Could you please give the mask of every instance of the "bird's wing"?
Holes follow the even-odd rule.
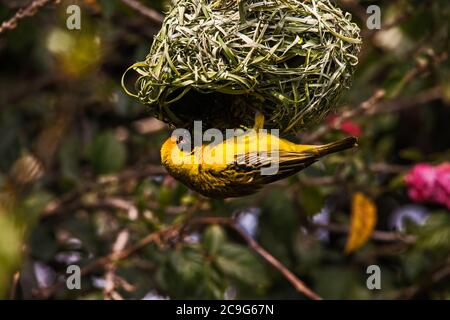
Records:
[[[287,170],[295,169],[304,164],[317,159],[318,155],[314,153],[304,152],[281,151],[277,151],[271,152],[253,152],[235,155],[235,161],[230,165],[236,166],[241,169],[248,170],[258,170],[268,166],[278,164],[279,168],[283,172]]]
[[[232,181],[238,181],[245,183],[263,184],[270,183],[291,175],[305,168],[315,162],[318,158],[318,154],[300,152],[277,151],[279,152],[253,152],[236,155],[233,162],[227,164],[226,168],[219,171],[211,170],[209,173],[215,176],[227,177]],[[265,175],[263,173],[266,168]]]

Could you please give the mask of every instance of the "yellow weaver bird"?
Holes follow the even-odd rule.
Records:
[[[240,136],[228,138],[224,142],[198,146],[191,151],[185,151],[182,144],[187,142],[173,135],[165,141],[161,149],[161,159],[163,165],[171,175],[192,189],[207,197],[218,198],[238,197],[253,194],[265,185],[290,176],[306,168],[323,156],[357,146],[357,141],[356,137],[350,137],[331,143],[323,145],[302,145],[293,143],[266,132],[260,131],[263,125],[264,119],[260,113],[256,115],[254,129],[246,132]]]

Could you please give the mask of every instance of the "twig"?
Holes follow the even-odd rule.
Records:
[[[385,95],[385,91],[381,89],[377,89],[374,93],[370,98],[364,101],[357,107],[343,112],[335,121],[333,126],[328,125],[324,125],[318,128],[314,133],[304,136],[302,140],[306,142],[306,143],[315,141],[327,133],[332,129],[339,129],[344,121],[361,114],[367,113],[369,114],[384,97]]]
[[[409,169],[411,167],[402,165],[390,164],[382,162],[377,162],[379,163],[373,163],[369,165],[369,169],[374,172],[397,174],[403,173]]]
[[[15,86],[3,94],[6,94],[5,103],[0,104],[0,113],[10,108],[15,107],[18,103],[24,99],[29,98],[31,94],[38,93],[42,93],[43,90],[55,82],[55,77],[48,75],[44,75],[36,79],[31,79],[25,84],[20,83],[19,78],[12,79]]]
[[[73,211],[68,209],[68,204],[73,203],[69,207],[73,208],[77,208],[81,206],[80,201],[82,195],[92,190],[100,190],[113,183],[119,184],[125,181],[157,175],[165,175],[166,172],[162,166],[156,165],[148,165],[143,167],[139,167],[135,169],[124,171],[114,176],[105,177],[100,181],[86,183],[80,188],[69,192],[57,199],[51,202],[44,210],[41,215],[41,218],[45,218],[53,215]],[[128,205],[127,210],[128,212],[129,206]]]
[[[155,10],[148,7],[147,7],[138,1],[136,0],[121,0],[122,2],[140,13],[153,21],[158,24],[162,24],[164,17],[163,15]]]
[[[412,97],[400,98],[384,102],[381,101],[385,94],[384,90],[378,90],[367,100],[363,102],[357,107],[353,109],[345,111],[340,115],[338,116],[333,125],[325,125],[321,126],[313,133],[304,136],[302,140],[306,143],[314,142],[318,140],[332,129],[339,129],[344,121],[345,121],[359,115],[372,115],[387,112],[394,112],[422,105],[436,100],[442,97],[442,88],[438,86],[420,93]]]
[[[337,185],[341,183],[345,182],[345,176],[342,176],[341,170],[336,170],[335,175],[331,176],[307,176],[299,177],[298,182],[299,180],[300,185],[305,186],[312,187],[333,185]],[[393,174],[400,174],[405,172],[410,169],[410,166],[402,165],[391,164],[382,162],[379,162],[370,164],[368,169],[372,172],[376,173]]]
[[[321,186],[330,185],[334,185],[342,179],[340,177],[336,175],[337,176],[328,176],[318,177],[308,176],[303,178],[299,178],[299,183],[304,186],[314,187]]]
[[[384,112],[394,112],[413,107],[425,104],[432,101],[442,98],[442,89],[439,85],[411,97],[403,97],[387,101],[383,101],[386,94],[385,90],[377,88],[371,97],[361,103],[356,107],[348,110],[344,110],[336,119],[332,125],[322,125],[313,133],[304,135],[302,140],[308,143],[313,142],[318,140],[332,129],[340,129],[343,122],[359,115],[372,115]],[[400,82],[403,88],[419,76],[427,74],[431,68],[436,68],[442,63],[447,60],[449,56],[447,52],[441,54],[432,56],[428,60],[418,63],[406,73]]]
[[[104,298],[107,299],[122,300],[122,297],[115,291],[116,275],[115,275],[117,268],[116,264],[112,261],[105,266],[106,271],[105,278],[105,282],[106,282],[103,293],[104,293]],[[124,249],[128,242],[129,238],[129,232],[127,229],[123,229],[118,235],[112,249],[112,255],[114,255],[124,250]]]
[[[416,237],[409,235],[405,235],[400,233],[375,230],[372,232],[371,237],[374,240],[385,242],[392,242],[399,241],[408,244],[414,244],[416,241]],[[318,228],[322,228],[328,230],[332,232],[346,234],[350,232],[349,226],[332,223],[316,223],[312,225]]]
[[[9,295],[10,300],[14,300],[16,298],[18,285],[19,285],[20,275],[20,271],[18,271],[14,273],[12,283],[10,293],[10,297]]]
[[[130,220],[134,220],[138,219],[139,215],[139,212],[135,205],[131,202],[120,198],[107,198],[102,201],[107,205],[121,210],[122,210],[126,211]]]
[[[278,260],[274,257],[267,251],[258,244],[254,239],[249,236],[239,227],[235,223],[231,223],[231,227],[238,232],[241,236],[255,252],[256,252],[283,275],[294,287],[297,291],[302,293],[309,298],[313,300],[322,300],[322,298],[313,291],[302,281],[288,269]]]
[[[442,96],[442,89],[439,85],[430,89],[424,91],[412,97],[407,97],[389,101],[378,103],[380,104],[375,105],[372,111],[373,113],[396,112],[401,110],[408,109],[413,107],[418,106],[440,99]]]
[[[303,294],[307,297],[313,300],[322,300],[322,298],[313,291],[301,280],[277,259],[273,256],[267,251],[263,248],[251,237],[246,234],[235,222],[235,221],[229,218],[217,217],[202,217],[194,220],[193,219],[193,223],[214,224],[220,224],[228,226],[237,232],[247,243],[250,247],[252,249],[277,270],[290,282],[297,291]]]
[[[14,16],[8,20],[3,22],[0,26],[0,34],[8,30],[12,30],[16,28],[19,21],[27,17],[30,17],[36,14],[39,9],[53,2],[55,4],[60,3],[60,0],[35,0],[26,7],[18,10]]]

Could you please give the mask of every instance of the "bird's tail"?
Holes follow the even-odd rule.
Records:
[[[355,137],[348,137],[343,139],[317,147],[317,149],[316,149],[320,156],[322,156],[341,151],[352,148],[358,146],[358,139]]]

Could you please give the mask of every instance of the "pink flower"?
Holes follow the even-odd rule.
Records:
[[[358,137],[361,135],[361,130],[360,126],[356,123],[352,121],[346,120],[348,121],[344,121],[341,125],[341,131],[350,135]]]
[[[436,174],[434,169],[431,165],[427,164],[416,164],[413,168],[405,177],[405,181],[409,188],[408,191],[409,196],[413,201],[420,202],[429,200],[432,197]]]
[[[359,124],[356,123],[350,120],[345,120],[341,122],[343,123],[338,124],[338,118],[336,115],[332,115],[327,118],[326,122],[332,127],[350,135],[355,136],[357,137],[361,135],[362,131],[359,125]]]
[[[450,210],[450,163],[444,163],[436,167],[436,182],[434,198],[436,202],[446,205]]]
[[[450,163],[444,163],[438,166],[434,167],[431,165],[424,163],[415,165],[405,176],[405,181],[408,187],[408,194],[411,199],[416,202],[432,202],[444,205],[450,209]]]

